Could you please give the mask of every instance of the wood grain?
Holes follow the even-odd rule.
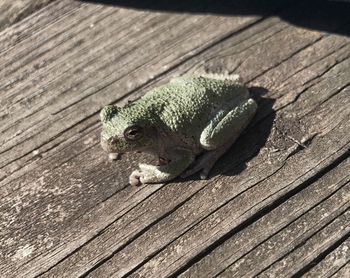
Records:
[[[153,14],[97,5],[90,5],[67,1],[60,1],[41,11],[43,19],[57,12],[58,18],[53,21],[39,22],[41,29],[24,39],[13,48],[3,52],[1,58],[2,69],[1,76],[8,82],[3,85],[1,128],[2,132],[1,161],[3,178],[1,189],[3,218],[1,222],[2,228],[2,273],[14,275],[33,275],[54,264],[95,235],[157,189],[157,186],[143,190],[127,187],[127,174],[136,163],[135,157],[115,174],[115,166],[108,163],[98,144],[97,114],[103,105],[119,100],[152,78],[149,73],[157,75],[232,33],[257,20],[257,16],[232,18],[199,15],[191,19],[183,15]],[[94,221],[101,208],[111,220],[102,217],[100,224]],[[34,226],[35,230],[24,229],[22,234],[17,234],[17,225]],[[111,196],[125,201],[118,206],[111,200]],[[113,213],[106,211],[106,202],[110,202]],[[3,37],[6,41],[11,30],[7,30]],[[50,261],[44,254],[50,249]],[[162,47],[162,54],[156,49],[157,45]],[[106,169],[105,174],[98,171],[102,168]],[[87,167],[77,166],[88,162]],[[129,29],[131,22],[138,22]],[[87,222],[90,213],[93,220]],[[67,12],[60,12],[63,6]],[[53,215],[59,216],[53,222]],[[204,27],[204,21],[210,25]],[[28,248],[26,242],[32,242]]]
[[[24,19],[37,11],[48,4],[54,0],[3,0],[0,4],[0,31],[11,25],[16,23]]]
[[[349,237],[344,241],[331,252],[321,261],[313,267],[307,272],[305,274],[306,277],[311,277],[330,276],[334,275],[343,268],[345,268],[347,263],[349,263],[350,259],[350,251],[349,247],[350,245],[350,241]],[[347,278],[347,275],[342,276]]]
[[[1,80],[0,119],[1,142],[0,153],[0,272],[7,277],[75,277],[80,276],[103,277],[131,275],[143,277],[223,275],[276,274],[290,272],[323,273],[328,267],[331,254],[346,243],[349,196],[349,177],[350,71],[350,41],[348,37],[294,26],[276,17],[246,16],[194,15],[136,10],[72,1],[57,1],[43,8],[19,24],[8,27],[0,33],[0,76]],[[109,162],[99,146],[100,125],[97,112],[108,103],[122,105],[179,74],[209,72],[239,72],[248,83],[253,97],[258,101],[259,111],[244,135],[217,165],[209,181],[178,179],[171,183],[133,188],[126,183],[128,175],[138,162],[151,159],[145,155],[131,154],[123,156],[121,161]],[[341,30],[349,27],[346,19],[340,19],[330,28]],[[282,263],[290,264],[294,260],[305,260],[296,267],[283,269]],[[335,275],[347,271],[344,263],[331,271]],[[285,13],[300,13],[300,6],[285,8]],[[261,261],[259,250],[269,255]],[[311,268],[317,258],[317,266]]]
[[[315,182],[309,185],[277,207],[248,227],[229,238],[221,245],[211,253],[195,264],[180,276],[187,277],[199,277],[204,274],[214,276],[222,272],[229,267],[225,272],[227,276],[253,275],[252,270],[256,274],[267,266],[290,252],[296,246],[300,245],[307,240],[308,236],[338,215],[348,207],[349,195],[349,177],[348,172],[350,160],[347,159]]]

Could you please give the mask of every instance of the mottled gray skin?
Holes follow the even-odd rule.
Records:
[[[101,112],[101,119],[103,126],[101,136],[101,142],[103,149],[110,153],[121,153],[133,151],[149,152],[158,156],[162,165],[158,166],[139,164],[139,170],[133,171],[129,179],[131,185],[142,183],[155,183],[168,181],[180,175],[185,176],[201,171],[201,178],[206,178],[210,170],[219,157],[231,146],[255,114],[257,106],[254,100],[249,97],[249,92],[236,75],[230,76],[213,75],[211,76],[181,77],[174,80],[168,84],[154,89],[138,100],[121,108],[114,106],[107,106]],[[204,151],[206,152],[195,163],[195,157]]]

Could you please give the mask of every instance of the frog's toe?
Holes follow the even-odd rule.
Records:
[[[182,178],[185,178],[194,174],[198,172],[200,172],[200,178],[203,179],[207,179],[208,176],[210,171],[213,167],[218,158],[218,156],[213,152],[207,152],[200,157],[191,168],[188,169],[183,173],[181,175]]]
[[[146,164],[139,164],[139,170],[134,171],[133,174],[135,171],[135,177],[138,178],[139,182],[142,184],[146,184],[162,182],[162,181],[166,180],[162,173],[157,166]]]
[[[129,178],[129,181],[130,185],[135,186],[146,184],[154,182],[154,178],[153,177],[148,171],[144,171],[141,169],[139,170],[137,170],[133,171]]]
[[[141,181],[142,175],[141,171],[138,170],[134,170],[129,177],[129,184],[133,186],[136,186],[138,185],[143,182]]]
[[[214,164],[214,163],[208,165],[204,165],[200,163],[198,165],[197,163],[194,167],[187,170],[183,173],[181,175],[182,178],[186,178],[192,175],[198,173],[196,172],[200,172],[200,179],[204,180],[207,179],[208,175]]]
[[[212,167],[210,168],[205,168],[201,171],[200,175],[200,179],[205,180],[206,180]]]

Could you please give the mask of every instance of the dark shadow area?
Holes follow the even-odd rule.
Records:
[[[350,1],[342,0],[312,0],[308,1],[296,0],[250,0],[246,1],[238,0],[232,1],[198,0],[188,1],[180,0],[176,1],[162,0],[156,0],[152,1],[142,0],[81,0],[84,2],[98,3],[108,5],[151,11],[159,11],[179,13],[208,14],[227,15],[231,16],[240,15],[259,15],[264,17],[273,16],[277,16],[286,21],[292,24],[320,31],[339,33],[346,35],[350,35],[350,30],[349,26],[342,27],[344,24],[350,21],[349,17],[350,11]]]

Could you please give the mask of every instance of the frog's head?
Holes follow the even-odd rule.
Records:
[[[139,116],[139,113],[135,113],[131,110],[126,108],[122,108],[115,106],[107,106],[101,110],[100,117],[102,122],[101,143],[103,149],[109,153],[123,153],[133,151],[143,151],[148,149],[152,149],[152,147],[155,143],[154,133],[148,123],[143,118]]]

